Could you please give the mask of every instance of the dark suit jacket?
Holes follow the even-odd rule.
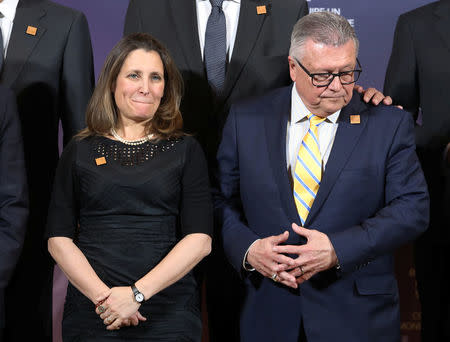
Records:
[[[29,279],[33,279],[33,284],[36,304],[29,308],[29,315],[34,317],[28,328],[34,330],[36,340],[43,336],[34,325],[46,324],[47,334],[51,334],[51,284],[53,267],[44,238],[44,230],[52,182],[58,159],[58,123],[61,119],[65,143],[74,134],[85,126],[85,109],[92,92],[94,83],[92,49],[87,21],[82,13],[46,0],[20,0],[17,8],[6,58],[0,78],[0,83],[12,89],[16,96],[23,136],[27,174],[29,184],[30,206],[29,228],[26,235],[22,254],[8,290],[12,310],[18,310],[30,300],[22,295],[29,290]],[[6,324],[21,324],[14,312]],[[23,327],[9,329],[15,334],[26,333]],[[35,35],[26,33],[29,26],[37,29]],[[38,309],[38,303],[48,307]],[[23,337],[8,337],[14,340],[19,340]]]
[[[85,109],[94,86],[92,50],[87,22],[82,13],[56,4],[46,0],[19,0],[5,62],[0,78],[0,83],[10,87],[17,96],[18,108],[23,130],[27,167],[31,196],[46,206],[54,171],[58,158],[58,123],[61,119],[65,143],[85,125]],[[26,34],[28,26],[37,28],[36,35]]]
[[[23,130],[28,178],[30,182],[31,209],[39,217],[46,216],[47,204],[54,172],[58,159],[58,123],[61,119],[65,143],[73,135],[85,126],[85,109],[93,89],[93,63],[90,36],[86,19],[82,13],[45,0],[20,0],[17,9],[5,62],[0,78],[1,83],[11,88],[17,96],[18,108]],[[35,36],[26,33],[28,25],[38,28]],[[33,228],[38,231],[41,238],[44,226]]]
[[[334,247],[341,266],[340,273],[333,269],[320,273],[302,285],[298,291],[289,289],[255,272],[244,274],[246,296],[241,316],[241,341],[270,341],[297,342],[302,319],[308,341],[321,342],[374,342],[383,341],[396,342],[400,341],[399,300],[394,268],[393,251],[399,246],[413,239],[425,229],[428,221],[428,194],[422,171],[416,156],[411,115],[396,108],[383,106],[373,107],[362,102],[356,93],[350,103],[343,108],[338,120],[339,125],[318,193],[304,227],[318,230],[328,235]],[[290,227],[292,222],[300,223],[293,196],[286,165],[286,139],[287,123],[290,115],[291,87],[286,87],[232,107],[223,132],[223,138],[218,153],[220,195],[215,204],[222,217],[224,249],[236,271],[241,272],[244,255],[250,244],[257,239],[279,234],[286,230],[290,232],[288,244],[304,244],[304,239],[295,234]],[[361,124],[350,124],[350,114],[360,114]]]
[[[450,66],[450,0],[445,0],[432,3],[401,15],[398,20],[395,32],[392,52],[387,70],[384,89],[384,93],[391,96],[396,103],[403,105],[405,109],[417,114],[420,106],[422,110],[422,125],[416,127],[416,133],[417,151],[429,186],[431,202],[431,213],[430,230],[433,240],[441,243],[446,236],[448,241],[448,222],[450,215],[444,216],[449,211],[450,199],[450,173],[447,165],[443,167],[443,153],[446,146],[450,141],[450,98],[449,94]]]
[[[20,131],[20,125],[17,111],[15,98],[11,91],[0,85],[0,332],[4,325],[4,291],[8,283],[19,256],[22,246],[26,228],[26,220],[28,216],[28,203],[27,184],[25,172],[25,163],[23,153],[22,135]]]
[[[287,59],[292,29],[297,20],[308,13],[308,7],[305,0],[242,0],[235,43],[226,76],[224,96],[214,102],[207,80],[199,44],[195,0],[131,0],[128,8],[124,33],[145,32],[149,33],[166,45],[183,76],[185,91],[181,107],[186,131],[195,133],[207,153],[210,165],[214,160],[222,129],[231,104],[239,99],[247,98],[290,83]],[[258,15],[255,7],[260,5],[267,5],[268,14]]]

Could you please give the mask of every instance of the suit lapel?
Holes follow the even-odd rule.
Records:
[[[8,86],[12,85],[21,71],[23,67],[28,60],[30,55],[42,36],[44,35],[46,28],[40,25],[40,20],[46,13],[44,9],[35,7],[31,8],[23,6],[19,3],[17,8],[8,48],[4,69],[1,77],[2,83]],[[29,26],[37,29],[35,35],[27,33],[27,30]]]
[[[168,0],[171,8],[171,11],[175,28],[178,38],[178,42],[182,48],[183,53],[190,70],[191,70],[197,74],[204,74],[204,68],[201,56],[200,46],[198,38],[198,30],[195,0]]]
[[[338,119],[338,126],[333,145],[317,195],[310,212],[305,223],[306,228],[318,213],[328,196],[341,172],[353,151],[364,129],[368,119],[367,115],[360,115],[361,120],[360,124],[350,124],[350,115],[355,114],[361,114],[366,109],[365,105],[361,102],[360,95],[355,93],[350,104],[343,108]]]
[[[450,2],[440,1],[436,7],[434,13],[436,20],[434,21],[434,25],[440,37],[443,41],[445,45],[450,51]]]
[[[257,6],[262,5],[268,5],[271,0],[261,1],[254,1],[242,0],[240,10],[237,33],[230,62],[228,68],[225,81],[225,87],[222,98],[226,101],[239,77],[244,66],[245,66],[257,40],[263,24],[267,17],[267,14],[257,14]],[[268,9],[271,6],[267,6]]]
[[[291,105],[291,93],[292,87],[287,87],[285,92],[276,98],[274,98],[270,109],[270,113],[265,115],[265,130],[268,154],[275,182],[277,183],[283,208],[291,222],[298,222],[299,220],[293,197],[292,190],[288,174],[286,156],[286,141],[287,123],[290,117]],[[279,227],[284,231],[285,228]]]

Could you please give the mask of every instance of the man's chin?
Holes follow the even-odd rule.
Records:
[[[344,97],[340,96],[341,97],[322,97],[322,101],[333,103],[337,103],[342,102],[343,104],[344,100]]]
[[[343,99],[344,98],[327,98],[323,103],[324,106],[323,107],[326,112],[331,114],[336,112],[344,107],[346,103],[345,102]]]

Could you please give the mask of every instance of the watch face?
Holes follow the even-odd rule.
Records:
[[[144,297],[142,293],[139,293],[135,295],[135,297],[136,301],[140,303],[141,302],[144,300]]]

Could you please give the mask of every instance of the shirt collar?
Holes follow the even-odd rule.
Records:
[[[12,22],[13,21],[15,16],[16,10],[19,0],[3,0],[0,4],[0,11],[4,16],[5,17]]]
[[[292,89],[292,95],[291,118],[291,123],[296,123],[302,120],[308,116],[310,112],[305,105],[301,99],[298,93],[296,88],[296,84],[294,82]],[[330,122],[334,124],[337,123],[338,118],[341,111],[341,109],[336,112],[332,114],[327,117],[325,122]]]

